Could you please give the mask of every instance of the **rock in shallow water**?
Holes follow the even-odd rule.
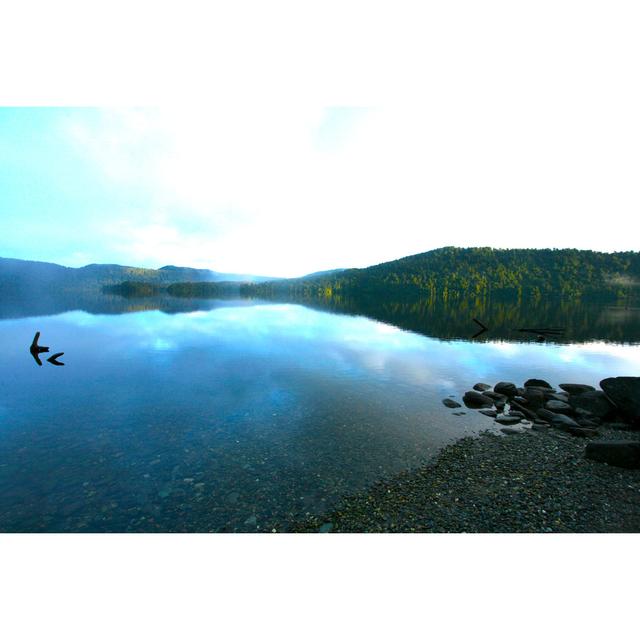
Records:
[[[529,379],[524,383],[524,387],[541,387],[549,389],[552,389],[552,387],[547,381],[539,379]]]
[[[494,392],[511,397],[518,395],[518,391],[516,385],[510,382],[498,382],[494,387]]]
[[[493,400],[485,395],[479,392],[475,391],[467,391],[463,397],[463,401],[466,406],[471,408],[490,407],[493,405]]]
[[[491,385],[484,383],[476,383],[473,387],[474,390],[481,392],[486,391],[491,389]]]
[[[592,442],[588,444],[585,450],[585,457],[592,460],[630,469],[640,469],[640,442],[632,441],[613,441],[606,441]]]
[[[519,416],[509,415],[499,415],[494,420],[500,424],[509,425],[520,423],[521,419]]]
[[[447,407],[452,408],[458,408],[462,406],[461,404],[449,398],[442,399],[442,403]]]
[[[496,410],[494,409],[480,409],[479,412],[480,413],[487,416],[495,418],[498,414]]]

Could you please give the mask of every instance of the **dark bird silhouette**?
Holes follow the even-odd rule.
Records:
[[[54,365],[59,366],[64,366],[65,363],[61,362],[60,362],[56,359],[60,357],[65,354],[63,353],[65,352],[61,352],[51,355],[47,360],[47,361]]]
[[[42,367],[42,363],[39,357],[39,353],[49,352],[49,347],[41,346],[38,345],[38,341],[40,336],[39,330],[35,335],[29,350],[38,365]]]

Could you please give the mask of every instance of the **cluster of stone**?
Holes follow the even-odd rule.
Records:
[[[527,430],[542,431],[557,429],[564,431],[572,436],[593,439],[586,447],[585,454],[587,458],[627,468],[640,468],[640,441],[602,440],[602,432],[608,430],[627,430],[640,429],[640,377],[614,377],[604,379],[599,383],[600,389],[585,384],[563,383],[556,389],[544,379],[528,379],[521,388],[512,382],[499,382],[493,386],[483,383],[478,383],[463,395],[463,403],[469,408],[477,409],[503,426],[501,430],[506,434],[521,433]],[[447,398],[446,406],[451,406],[452,401]]]

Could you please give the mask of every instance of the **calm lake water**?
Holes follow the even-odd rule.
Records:
[[[481,339],[429,337],[429,324],[437,319],[418,315],[406,321],[412,310],[399,309],[395,327],[392,309],[385,311],[384,321],[293,304],[240,301],[173,302],[172,313],[152,309],[126,313],[96,314],[80,311],[0,320],[1,375],[0,382],[0,531],[240,531],[285,530],[288,521],[332,507],[342,495],[360,489],[382,477],[422,464],[453,439],[495,426],[491,419],[468,409],[459,417],[441,404],[442,397],[459,397],[476,382],[522,381],[539,376],[554,384],[565,382],[596,384],[602,377],[639,374],[638,309],[601,307],[595,317],[608,319],[595,340],[574,342],[570,337],[555,343],[539,343],[522,333],[507,339],[484,334]],[[64,350],[65,367],[37,366],[27,349],[38,329],[52,353]],[[398,328],[424,324],[423,334]],[[469,338],[476,328],[467,315],[460,321],[468,325]]]

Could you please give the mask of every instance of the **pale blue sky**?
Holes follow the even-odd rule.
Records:
[[[606,250],[639,249],[632,226],[640,205],[636,187],[638,126],[622,105],[617,120],[608,122],[607,128],[588,126],[600,105],[585,106],[577,113],[570,101],[545,111],[533,102],[527,111],[493,103],[455,109],[445,103],[410,109],[311,108],[86,109],[50,108],[0,108],[0,256],[49,261],[71,266],[103,261],[152,267],[174,264],[267,275],[294,276],[321,269],[368,265],[446,245],[513,247],[573,247]],[[607,224],[576,224],[576,220],[605,220]]]

